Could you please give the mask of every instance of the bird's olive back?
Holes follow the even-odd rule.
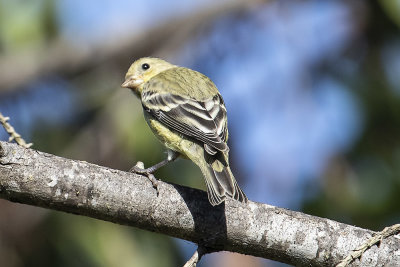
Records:
[[[216,95],[218,91],[215,85],[208,77],[204,75],[199,72],[186,68],[182,67],[176,67],[164,71],[155,76],[149,80],[145,86],[144,90],[148,89],[149,90],[160,92],[166,92],[200,100],[204,100],[208,99],[212,96]]]

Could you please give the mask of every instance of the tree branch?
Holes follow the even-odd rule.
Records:
[[[209,203],[205,192],[198,190],[162,182],[158,185],[159,196],[148,179],[136,174],[111,169],[80,161],[66,159],[30,149],[23,148],[12,143],[0,142],[0,197],[8,200],[82,215],[161,233],[194,242],[211,251],[225,250],[267,258],[296,265],[319,266],[332,266],[340,262],[350,252],[371,238],[374,232],[326,219],[250,201],[247,205],[230,200],[219,206],[213,208]],[[350,266],[400,266],[400,240],[392,236],[381,241],[380,246],[372,246],[360,258],[353,261]]]
[[[11,119],[8,117],[4,117],[2,113],[0,111],[0,122],[3,127],[10,136],[8,141],[10,142],[14,140],[16,141],[16,143],[23,147],[28,148],[32,146],[34,144],[30,143],[28,144],[21,136],[21,135],[16,132],[13,126],[9,123],[7,122]]]

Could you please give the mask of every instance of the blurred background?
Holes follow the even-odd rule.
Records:
[[[158,56],[176,64],[192,68],[209,76],[220,89],[228,108],[232,168],[242,188],[251,200],[279,206],[378,231],[400,221],[400,17],[400,0],[341,1],[317,0],[293,1],[229,0],[217,1],[150,0],[146,1],[76,0],[65,1],[43,0],[0,0],[0,112],[11,117],[11,123],[26,140],[34,143],[33,148],[60,156],[82,160],[126,171],[139,159],[149,166],[162,160],[166,155],[163,148],[151,133],[144,121],[140,103],[128,90],[119,87],[131,62],[142,56]],[[181,266],[196,249],[195,244],[161,235],[84,217],[22,205],[0,200],[0,258],[2,267],[39,266]],[[156,175],[161,180],[206,189],[200,172],[190,161],[180,160],[158,171]],[[224,252],[205,256],[198,266],[286,266],[276,262]],[[8,140],[6,132],[0,128],[0,140]]]

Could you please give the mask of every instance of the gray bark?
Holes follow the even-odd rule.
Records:
[[[177,185],[159,182],[159,196],[150,181],[143,176],[100,166],[81,161],[67,159],[0,141],[0,197],[12,201],[82,215],[148,230],[187,240],[201,245],[212,251],[226,250],[275,260],[295,265],[310,266],[334,266],[354,249],[368,240],[374,232],[334,221],[251,201],[247,204],[229,200],[224,204],[213,208],[209,203],[205,192]],[[354,261],[351,266],[400,266],[400,240],[393,235],[381,242],[380,246],[373,246],[363,254],[361,258]]]

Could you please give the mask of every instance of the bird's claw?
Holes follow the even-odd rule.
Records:
[[[151,173],[146,170],[148,169],[141,168],[137,166],[132,167],[129,171],[130,172],[132,172],[140,174],[145,174],[147,175]]]
[[[152,173],[152,172],[149,171],[149,169],[145,169],[143,163],[139,161],[139,162],[128,171],[131,172],[132,172],[145,175],[149,179],[152,184],[153,188],[156,189],[157,195],[158,197],[159,195],[159,187],[158,189],[159,182]]]
[[[131,172],[142,174],[147,174],[146,171],[146,169],[144,167],[144,163],[140,161],[138,161],[135,166],[134,166],[128,171]]]
[[[156,189],[157,195],[158,197],[159,195],[159,187],[158,189],[159,182],[155,177],[153,174],[149,173],[148,172],[147,176],[149,180],[150,180],[152,184],[154,189]]]

